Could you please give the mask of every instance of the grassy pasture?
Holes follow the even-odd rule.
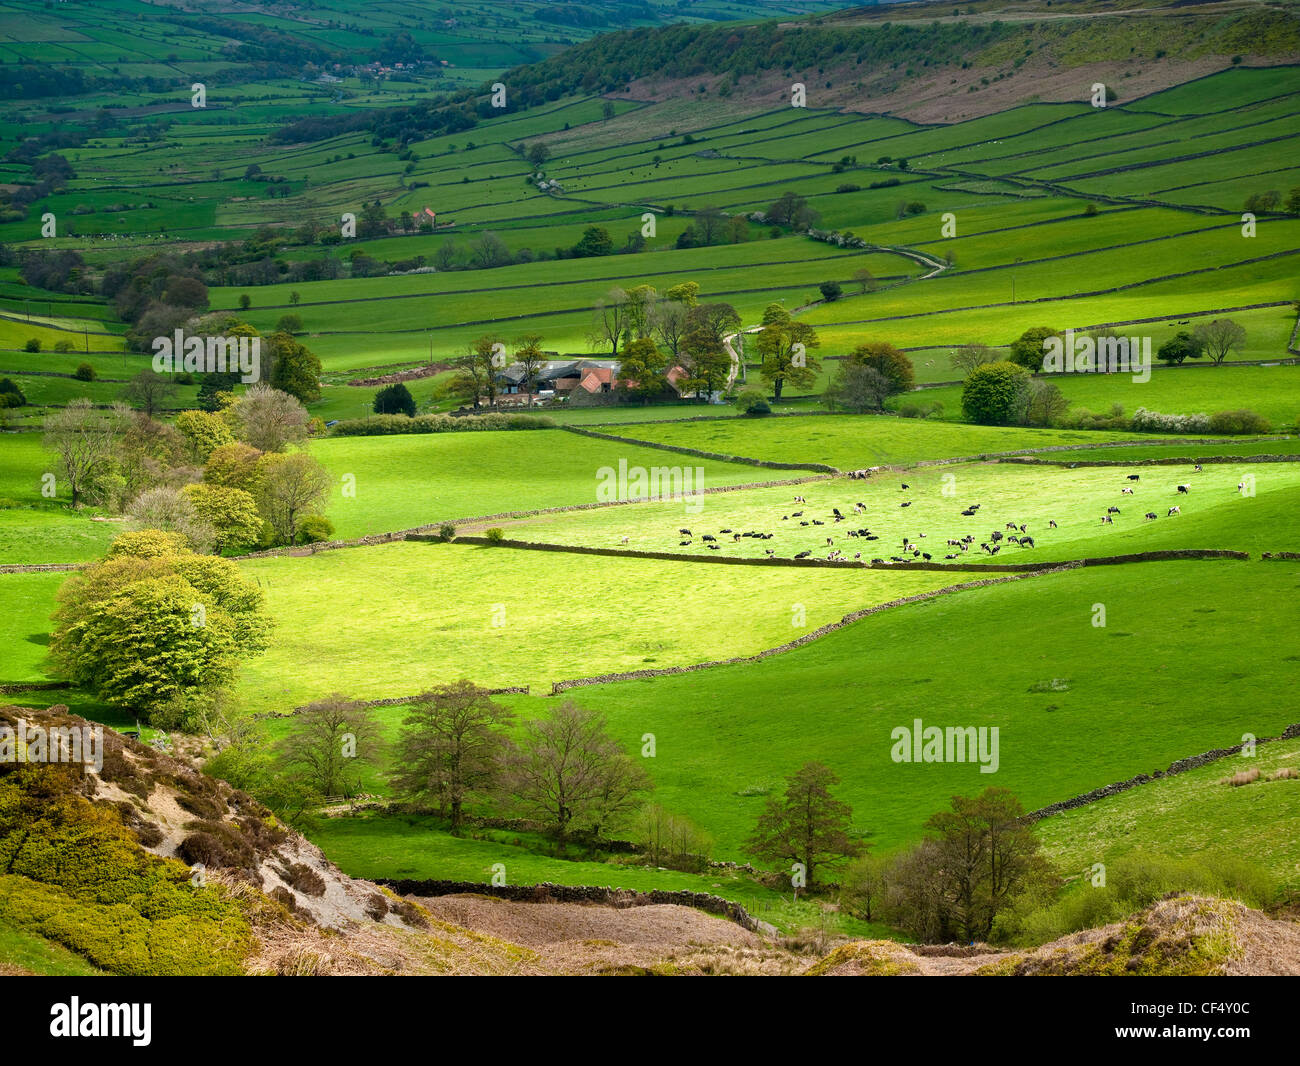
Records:
[[[773,479],[773,472],[743,465],[701,460],[657,450],[578,436],[558,430],[534,430],[328,438],[312,443],[312,452],[331,474],[335,485],[327,512],[341,538],[408,528],[445,520],[519,510],[596,503],[601,468],[617,469],[621,459],[631,467],[701,467],[707,485],[733,485]],[[355,496],[342,496],[345,474],[354,476]],[[774,475],[778,477],[799,476],[797,472]]]
[[[1180,775],[1157,781],[1077,809],[1065,811],[1038,822],[1036,830],[1048,854],[1066,871],[1079,872],[1097,862],[1109,863],[1122,856],[1150,853],[1192,858],[1209,853],[1231,855],[1266,869],[1281,885],[1293,889],[1300,886],[1300,838],[1293,829],[1300,816],[1300,781],[1285,779],[1267,782],[1266,777],[1285,769],[1300,770],[1300,741],[1291,740],[1259,746],[1255,756],[1231,756]],[[1250,769],[1259,769],[1260,781],[1234,788],[1223,779]]]
[[[820,759],[842,776],[841,796],[855,809],[855,822],[882,848],[917,839],[924,819],[955,794],[971,794],[993,783],[1012,790],[1032,809],[1239,739],[1244,731],[1274,736],[1296,715],[1269,695],[1295,685],[1297,665],[1276,655],[1276,646],[1289,646],[1293,623],[1286,605],[1300,586],[1295,570],[1278,563],[1152,563],[1072,572],[961,593],[873,616],[794,651],[751,665],[582,689],[575,699],[604,712],[629,751],[647,731],[657,736],[656,800],[688,815],[715,835],[721,855],[737,855],[769,791],[807,759]],[[928,725],[999,726],[1001,747],[998,773],[984,774],[968,763],[895,763],[890,757],[891,731],[918,718]],[[1093,604],[1106,605],[1107,627],[1092,627]],[[1068,691],[1039,691],[1054,678],[1066,681]]]
[[[629,547],[644,551],[687,552],[704,556],[761,558],[768,548],[784,559],[808,549],[816,559],[828,555],[827,537],[850,558],[860,551],[863,561],[900,555],[904,536],[937,561],[956,553],[958,562],[1041,562],[1173,548],[1222,548],[1252,552],[1300,550],[1300,537],[1289,518],[1300,501],[1300,464],[1212,465],[1195,474],[1190,465],[1141,468],[1137,484],[1126,481],[1130,468],[1066,468],[984,463],[922,468],[859,482],[840,479],[803,485],[756,489],[705,497],[700,514],[683,518],[679,507],[655,503],[640,505],[635,526],[625,516],[606,510],[546,515],[507,524],[507,535],[519,540],[615,547],[628,535]],[[1009,543],[992,559],[978,547],[1011,522],[1026,525],[1036,547],[1023,550]],[[763,541],[718,533],[723,529],[772,533],[774,538]],[[968,553],[946,546],[947,539],[977,538]],[[865,528],[879,537],[875,542],[847,536],[849,530]],[[1109,506],[1118,506],[1122,513],[1108,526],[1099,522]],[[1101,449],[1092,456],[1121,459],[1129,449]],[[681,548],[678,527],[693,529],[693,544]],[[1236,491],[1247,476],[1254,478],[1254,497]],[[705,533],[716,536],[719,549],[712,552],[700,538]],[[974,518],[959,514],[970,502],[982,505]],[[836,523],[831,508],[839,508],[847,520]],[[1179,496],[1176,485],[1190,483],[1191,492]],[[1183,513],[1169,518],[1166,511],[1177,503]],[[1154,522],[1141,517],[1150,510],[1160,515]],[[1121,495],[1121,487],[1134,486],[1133,496]],[[859,501],[867,506],[859,516],[853,509]],[[796,494],[806,497],[807,504],[792,502]],[[817,518],[824,526],[800,525]]]
[[[952,583],[946,575],[858,573],[702,565],[685,569],[680,563],[406,542],[302,557],[249,560],[240,566],[263,587],[278,627],[270,652],[245,667],[241,690],[251,707],[283,710],[337,690],[362,698],[401,696],[465,675],[492,687],[527,684],[543,694],[551,681],[610,672],[670,666],[751,653],[789,641],[858,608]],[[327,677],[315,667],[321,660],[331,663]]]
[[[695,424],[644,425],[628,429],[626,436],[654,443],[693,447],[721,454],[792,463],[822,463],[845,471],[875,465],[900,465],[929,460],[1075,444],[1080,445],[1135,438],[1131,433],[959,425],[882,416],[833,415],[758,420],[739,418]],[[925,390],[922,399],[941,394],[943,390]]]
[[[56,605],[55,594],[68,575],[64,573],[47,573],[0,574],[0,649],[0,673],[3,683],[41,682],[49,679],[47,657],[48,635],[53,627],[49,616]]]

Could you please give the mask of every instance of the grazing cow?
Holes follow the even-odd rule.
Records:
[[[909,489],[910,486],[906,483],[902,483],[901,486],[901,490],[905,490]]]
[[[1127,487],[1121,489],[1121,495],[1134,495],[1134,489]]]
[[[996,555],[1000,551],[1001,545],[997,544],[998,545],[994,545],[989,554]]]
[[[1136,474],[1131,474],[1127,476],[1127,480],[1132,481],[1136,481],[1140,480],[1140,475]]]
[[[1035,542],[1031,536],[1025,536],[1020,541],[1020,546],[1023,548],[1035,548]]]
[[[688,540],[684,540],[679,542],[679,546],[689,546],[692,542]]]
[[[1003,527],[1007,530],[1014,531],[1018,528],[1015,522],[1009,522]]]
[[[1202,472],[1202,465],[1198,462],[1194,467],[1194,472]]]
[[[742,534],[733,534],[733,541],[738,542],[741,538]]]
[[[799,503],[806,503],[806,499],[800,495],[796,495],[794,498],[794,502]]]
[[[968,509],[961,512],[961,516],[974,516],[975,511],[971,509]]]
[[[728,533],[732,533],[734,531],[730,528],[724,528],[718,531],[720,533],[724,534]]]
[[[833,544],[833,538],[827,536],[826,541],[827,545],[830,546]]]
[[[1181,513],[1180,507],[1176,506],[1172,506],[1167,513],[1167,516],[1172,516]]]
[[[953,560],[959,557],[955,554],[949,554],[944,556],[945,560]]]
[[[1243,492],[1245,485],[1244,481],[1240,481],[1237,487],[1237,492]]]
[[[811,554],[811,550],[806,550],[796,554],[795,559],[801,559],[808,558]]]
[[[806,520],[802,520],[799,524],[803,527],[806,527],[810,525],[810,522]]]
[[[932,557],[930,553],[922,553],[922,558],[927,562],[931,561]]]
[[[874,558],[870,561],[874,564],[880,564],[885,561],[881,558]]]
[[[969,506],[973,510],[978,510],[981,506],[981,504],[977,503]]]
[[[774,557],[774,549],[765,549],[766,556],[770,557]]]
[[[1020,538],[1014,535],[1011,535],[1006,538],[1008,543],[1013,543],[1018,545],[1021,543]]]
[[[691,530],[682,528],[684,529],[679,529],[679,534],[686,536],[692,536]]]
[[[708,544],[707,546],[709,550],[719,550],[719,545],[715,544]]]
[[[1180,494],[1189,494],[1190,486],[1186,484],[1181,484],[1177,486],[1177,492]]]
[[[1004,534],[1000,531],[994,531],[990,536],[991,540],[995,543],[1003,539]]]
[[[1120,514],[1121,512],[1119,508],[1114,506],[1110,506],[1107,510],[1107,514]]]
[[[1147,520],[1154,520],[1158,517],[1156,513],[1152,512],[1148,512],[1143,516]]]
[[[620,544],[624,545],[628,544],[629,540],[628,536],[622,536],[620,540]]]
[[[802,517],[804,512],[800,511],[801,512],[796,512],[792,513],[791,517],[798,518]]]
[[[1019,525],[1019,530],[1022,534],[1026,532],[1027,523]]]
[[[706,534],[701,537],[704,542],[715,542],[716,538],[712,535]]]
[[[833,515],[837,518],[842,518],[843,516],[838,508],[832,508]]]
[[[907,501],[902,503],[901,502],[900,506],[905,508],[911,506],[911,502]]]
[[[818,526],[824,525],[824,522],[820,520],[813,520],[811,524]]]
[[[1056,520],[1049,520],[1049,528],[1053,529],[1058,528]]]
[[[1102,524],[1113,524],[1113,518],[1108,514],[1100,519]]]

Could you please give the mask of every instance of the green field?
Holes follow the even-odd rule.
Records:
[[[681,564],[412,542],[377,547],[324,553],[312,557],[245,561],[243,571],[264,589],[280,634],[272,651],[250,664],[244,675],[245,698],[258,708],[283,710],[340,689],[365,699],[408,695],[466,675],[490,687],[527,685],[545,695],[551,682],[612,672],[666,667],[753,653],[790,641],[857,609],[953,583],[946,575],[856,573],[700,565],[683,572]],[[333,666],[324,678],[312,664],[324,654]]]
[[[613,547],[628,535],[628,548],[714,557],[762,557],[768,549],[786,560],[806,550],[818,559],[837,549],[848,557],[913,559],[913,551],[900,552],[904,537],[939,562],[954,554],[956,563],[1038,563],[1175,548],[1217,548],[1251,552],[1300,550],[1300,538],[1287,519],[1300,501],[1300,464],[1213,464],[1196,473],[1191,465],[1141,467],[1138,482],[1128,482],[1128,475],[1139,468],[1038,466],[986,463],[929,467],[857,482],[842,480],[721,494],[705,498],[700,514],[684,517],[680,507],[655,502],[639,505],[637,526],[625,534],[626,517],[606,509],[541,516],[507,523],[507,534],[514,540]],[[995,557],[979,550],[994,531],[1021,535],[1007,524],[1024,525],[1035,546],[1023,550],[1007,541]],[[722,528],[773,534],[762,540],[718,533]],[[967,553],[946,543],[969,536],[974,539]],[[696,534],[685,548],[677,531],[683,524]],[[850,537],[848,530],[869,529],[879,540]],[[1108,525],[1099,521],[1113,505],[1121,510]],[[717,536],[717,551],[710,550],[701,537],[705,533]],[[1116,459],[1128,449],[1105,449],[1100,453]],[[981,506],[973,517],[961,514],[973,502]],[[833,517],[836,508],[846,517],[842,524]],[[1189,493],[1177,493],[1179,484],[1189,484]],[[1177,504],[1182,513],[1171,516],[1166,512]],[[808,503],[792,502],[797,493]]]

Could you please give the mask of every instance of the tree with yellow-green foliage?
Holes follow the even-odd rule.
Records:
[[[214,413],[200,410],[186,410],[177,415],[174,425],[184,439],[192,461],[199,464],[206,463],[215,448],[231,443],[234,439],[229,427],[224,420]]]
[[[184,727],[209,707],[218,694],[233,684],[242,661],[266,649],[272,624],[260,589],[244,580],[234,562],[189,551],[181,534],[144,529],[116,537],[105,558],[68,579],[59,591],[50,653],[72,682],[91,690],[108,703],[134,710],[142,718],[165,728]]]

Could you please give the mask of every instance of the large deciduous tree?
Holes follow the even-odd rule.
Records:
[[[281,544],[294,544],[303,519],[310,515],[319,513],[327,498],[330,485],[329,475],[317,461],[304,451],[284,454],[269,453],[260,458],[257,491],[259,510]]]
[[[746,846],[749,852],[764,861],[802,865],[808,886],[813,886],[817,869],[854,857],[861,852],[861,844],[850,835],[852,812],[849,806],[832,795],[830,790],[839,783],[839,778],[822,763],[810,762],[788,778],[783,795],[770,797]]]
[[[815,330],[807,324],[795,320],[785,308],[778,304],[772,304],[763,312],[762,327],[757,334],[756,346],[760,359],[760,372],[763,379],[772,389],[774,398],[779,401],[786,383],[797,387],[808,387],[815,381],[819,363],[809,354],[809,350],[821,346]]]
[[[164,727],[183,727],[235,680],[241,661],[266,649],[272,624],[265,611],[262,590],[244,580],[234,562],[190,552],[181,534],[147,530],[122,534],[114,540],[105,558],[68,579],[59,592],[50,652],[69,678],[113,705],[137,711],[141,717]]]
[[[281,764],[291,772],[300,775],[312,789],[322,797],[351,797],[360,791],[362,769],[372,765],[382,750],[381,735],[371,707],[337,693],[304,706],[293,716],[291,731],[277,746]]]
[[[513,723],[513,713],[493,701],[487,691],[465,680],[436,687],[411,701],[397,746],[396,770],[391,780],[398,792],[415,800],[435,800],[449,818],[453,835],[462,830],[465,805],[475,797],[488,795],[498,787],[510,745],[504,731]]]
[[[509,761],[508,788],[521,810],[544,821],[561,846],[576,832],[595,838],[639,805],[639,795],[651,786],[647,776],[607,733],[603,716],[567,701],[526,725],[518,747]]]
[[[1232,350],[1244,344],[1246,339],[1246,330],[1232,319],[1217,319],[1198,325],[1193,332],[1193,337],[1216,365],[1223,363]]]
[[[108,412],[96,411],[88,398],[73,399],[64,409],[53,411],[45,417],[43,424],[43,444],[57,456],[74,508],[78,508],[85,497],[98,500],[98,482],[112,467],[114,449],[128,419],[127,410],[116,408]]]
[[[288,445],[303,441],[308,435],[308,418],[306,410],[297,398],[268,385],[259,383],[252,386],[228,407],[231,424],[238,439],[263,452],[282,452]]]
[[[1023,367],[1006,360],[979,366],[969,374],[963,386],[962,397],[963,414],[969,421],[989,425],[1004,425],[1018,422],[1024,410],[1030,377],[1029,372]]]

